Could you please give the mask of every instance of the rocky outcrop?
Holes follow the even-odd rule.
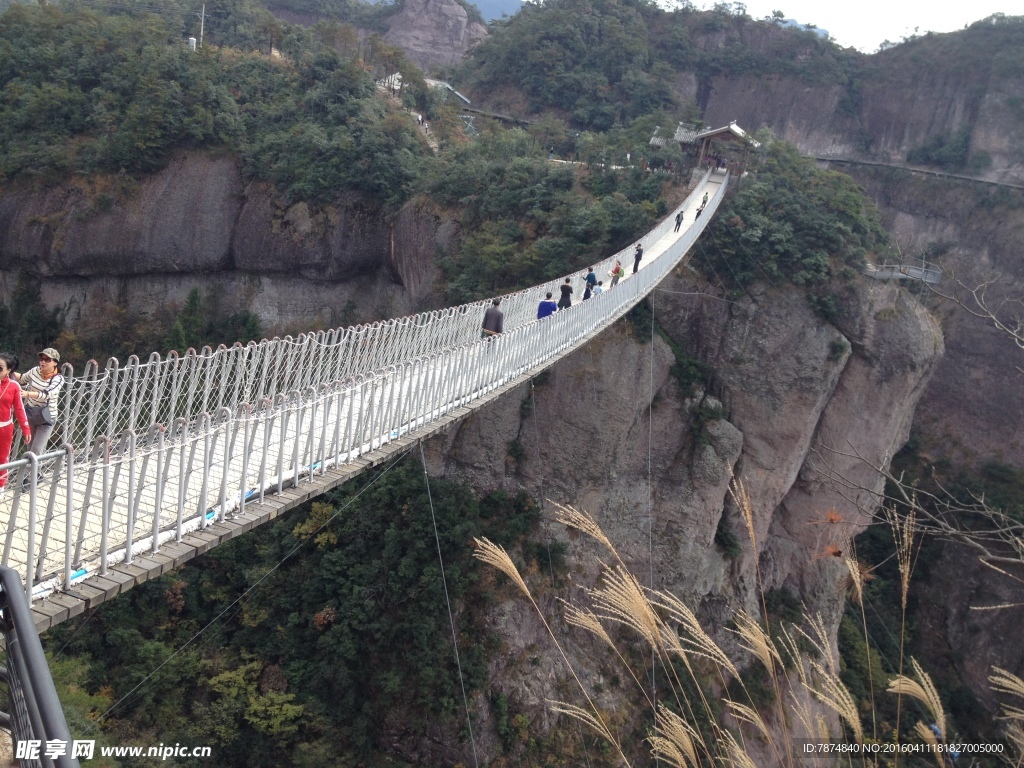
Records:
[[[135,183],[108,179],[68,182],[41,190],[19,185],[0,189],[0,269],[25,268],[45,276],[134,275],[152,273],[193,273],[214,272],[231,267],[234,228],[243,204],[241,174],[234,156],[189,154],[177,157],[162,171]]]
[[[485,25],[470,18],[465,8],[454,0],[405,0],[400,11],[390,19],[389,29],[384,36],[384,41],[402,48],[408,58],[426,71],[458,64],[472,47],[488,35]]]
[[[944,267],[947,277],[924,298],[934,313],[941,318],[948,351],[928,385],[916,420],[925,453],[969,465],[991,459],[1024,468],[1024,404],[1019,395],[1024,382],[1021,350],[991,323],[969,313],[944,296],[962,295],[970,308],[977,310],[964,288],[990,282],[985,298],[1008,320],[1017,315],[1017,302],[1024,290],[1024,191],[916,174],[847,165],[842,167],[860,183],[882,212],[883,222],[907,258],[925,258]]]
[[[674,353],[658,336],[653,344],[637,341],[624,321],[554,366],[533,392],[526,386],[467,418],[452,435],[434,440],[429,454],[432,471],[488,488],[524,489],[592,512],[629,565],[647,581],[652,564],[656,588],[672,590],[696,607],[710,627],[725,627],[737,606],[759,615],[757,563],[764,589],[786,588],[835,627],[845,599],[839,583],[845,567],[825,547],[860,532],[876,510],[883,481],[872,466],[884,466],[907,437],[915,405],[943,351],[942,335],[932,317],[902,289],[860,282],[845,289],[839,326],[824,323],[796,288],[761,290],[734,302],[682,295],[701,288],[681,278],[670,278],[656,297],[655,319],[676,342],[715,371],[710,391],[693,396],[683,392],[671,371]],[[495,662],[492,677],[512,701],[543,723],[543,699],[557,697],[560,663],[546,652],[542,629],[522,606],[502,604],[491,613],[491,625],[509,647]],[[598,555],[588,541],[552,527],[549,533],[566,541],[571,556],[572,594],[596,576]],[[733,475],[744,484],[753,502],[756,549],[752,546],[727,491]],[[576,634],[580,664],[595,680],[607,672],[601,652]],[[743,554],[731,561],[713,541],[723,514],[743,546]],[[826,510],[838,512],[840,523],[824,523]],[[604,704],[614,709],[616,693],[605,693]],[[509,457],[514,442],[518,459]]]
[[[41,276],[44,302],[67,309],[68,322],[88,324],[95,309],[113,301],[148,314],[164,306],[180,304],[194,286],[217,287],[228,311],[254,310],[268,331],[401,315],[438,305],[433,262],[437,251],[448,248],[458,232],[458,224],[424,202],[415,200],[390,218],[355,196],[316,209],[303,202],[286,205],[265,182],[244,182],[236,159],[229,155],[193,152],[176,156],[164,170],[137,181],[106,177],[71,181],[42,190],[21,184],[0,188],[0,286],[10,295],[18,271]]]

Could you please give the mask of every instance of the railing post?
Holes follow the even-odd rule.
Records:
[[[151,551],[156,554],[159,550],[160,517],[163,503],[164,475],[165,427],[161,424],[156,424],[157,436],[156,477],[155,498],[153,514],[152,537],[152,544]]]
[[[64,588],[68,589],[71,584],[71,544],[73,536],[74,474],[74,449],[70,443],[64,442],[62,446],[65,452],[66,479],[65,534],[64,582]]]
[[[300,449],[303,410],[303,406],[300,392],[294,392],[295,412],[295,425],[292,460],[294,474],[293,479],[292,487],[298,487],[299,483]]]
[[[273,421],[275,414],[272,408],[272,404],[269,398],[262,400],[261,406],[262,410],[263,432],[259,477],[259,500],[262,504],[265,498],[266,478],[266,472],[270,442],[270,437],[272,433]]]
[[[186,471],[185,453],[188,433],[188,423],[186,418],[180,416],[177,420],[178,427],[176,431],[178,436],[179,448],[178,487],[176,510],[176,542],[181,543],[183,536],[183,520],[188,475]],[[188,472],[192,471],[190,466]]]
[[[0,566],[0,605],[2,609],[2,627],[6,646],[10,700],[15,705],[12,709],[11,737],[13,743],[26,740],[38,740],[45,746],[48,741],[63,741],[69,748],[68,753],[53,759],[41,757],[42,764],[59,768],[79,768],[79,761],[70,755],[71,736],[33,620],[29,599],[23,597],[21,581],[15,570]]]
[[[233,437],[234,420],[229,409],[223,406],[218,409],[218,415],[222,417],[219,422],[223,425],[223,460],[219,499],[219,509],[217,517],[218,522],[223,523],[226,518],[226,496],[229,479],[228,478],[230,468],[231,448]],[[229,441],[229,430],[233,431]]]
[[[110,440],[104,435],[101,439],[103,444],[102,465],[101,533],[101,543],[100,556],[101,560],[100,575],[106,575],[108,566],[108,551],[110,508]]]
[[[209,413],[204,413],[200,420],[202,427],[204,449],[203,454],[203,464],[200,497],[199,502],[199,512],[201,516],[200,529],[205,529],[208,524],[207,514],[208,510],[209,475],[211,464],[211,439],[212,421]]]
[[[244,403],[239,409],[244,420],[244,425],[242,465],[240,484],[240,497],[237,515],[240,516],[244,515],[247,490],[247,480],[249,453],[250,451],[251,409],[248,403]]]
[[[125,562],[129,564],[133,562],[133,550],[137,510],[136,483],[137,435],[134,429],[130,428],[127,431],[128,440],[129,474],[128,496],[127,503],[127,536]]]
[[[36,499],[37,491],[38,459],[34,453],[30,452],[23,457],[29,461],[27,468],[29,483],[29,516],[27,536],[25,587],[26,598],[31,602],[32,594],[35,553],[36,515],[37,511]]]

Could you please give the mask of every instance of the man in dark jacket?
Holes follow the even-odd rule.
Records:
[[[495,336],[501,334],[503,330],[503,314],[498,308],[500,301],[499,297],[492,300],[492,306],[485,311],[482,330],[482,337]]]

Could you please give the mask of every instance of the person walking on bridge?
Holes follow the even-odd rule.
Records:
[[[0,465],[8,463],[14,435],[14,421],[18,422],[25,442],[30,442],[32,437],[31,429],[26,417],[21,397],[20,385],[10,376],[16,369],[18,364],[18,357],[12,353],[4,352],[0,354]],[[7,470],[0,470],[0,493],[2,493],[7,481]]]
[[[674,232],[678,232],[681,226],[683,218],[683,213],[680,209],[675,218],[675,225]]]
[[[558,309],[565,309],[571,307],[571,296],[573,292],[570,282],[570,278],[566,277],[564,282],[560,287],[561,295],[557,305]]]
[[[635,247],[634,258],[634,263],[632,273],[635,274],[637,273],[641,260],[643,256],[643,248],[642,243],[638,242]]]
[[[702,202],[701,205],[701,210],[707,204],[709,196],[707,192],[705,192],[703,196]]]
[[[537,318],[538,320],[549,316],[553,314],[557,311],[558,307],[555,301],[553,301],[551,292],[547,292],[545,300],[541,301],[538,307]]]
[[[609,273],[611,278],[610,287],[615,287],[620,279],[624,274],[624,270],[621,264],[620,260],[616,260],[614,267]]]
[[[21,387],[21,393],[28,421],[33,431],[33,436],[26,449],[38,455],[44,453],[57,415],[60,392],[65,379],[58,371],[60,355],[55,348],[47,348],[38,353],[38,365],[21,375],[12,374]]]
[[[498,308],[500,304],[500,298],[496,298],[492,300],[492,306],[485,311],[482,329],[482,338],[486,338],[496,336],[501,334],[503,330],[503,314]]]

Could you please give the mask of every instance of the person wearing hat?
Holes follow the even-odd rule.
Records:
[[[57,417],[60,393],[64,383],[64,378],[58,371],[60,359],[60,353],[54,348],[47,348],[38,353],[38,365],[23,374],[15,375],[21,387],[21,394],[29,424],[32,428],[32,437],[26,449],[38,455],[45,453],[47,444]]]

